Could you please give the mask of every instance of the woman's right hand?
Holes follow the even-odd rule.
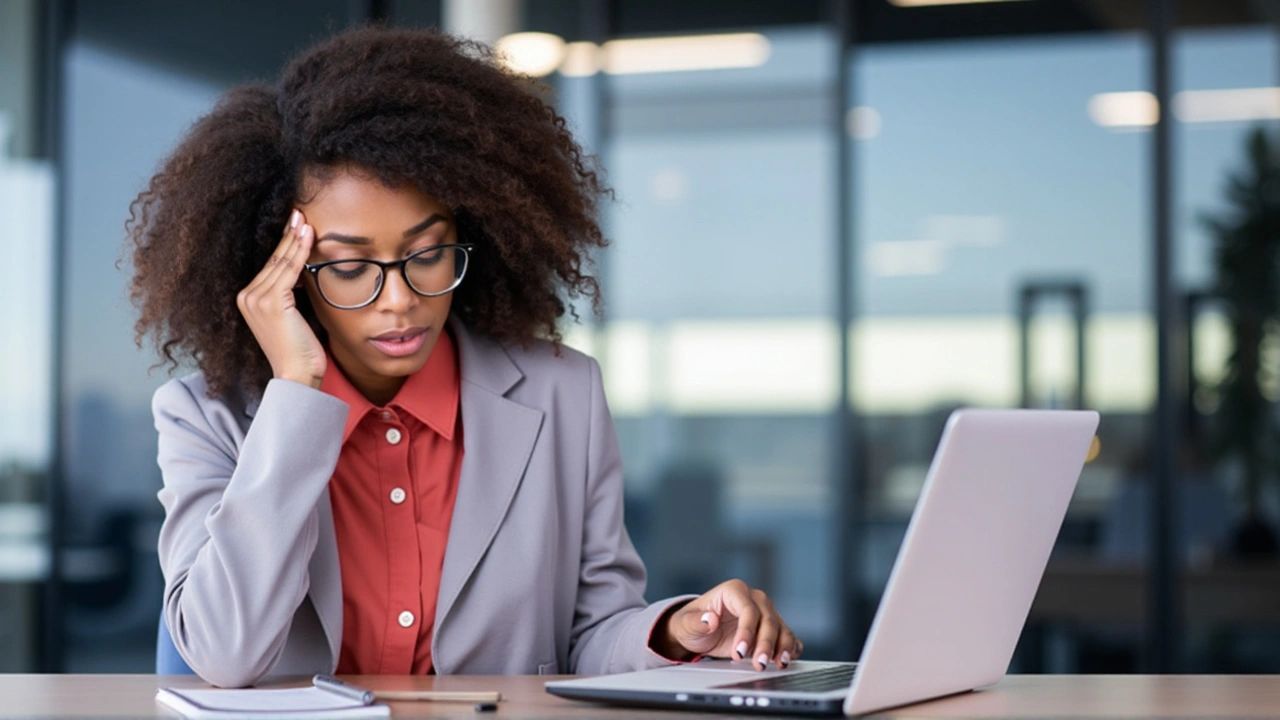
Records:
[[[272,367],[274,378],[292,380],[318,389],[326,369],[326,354],[316,335],[297,308],[294,291],[314,241],[314,229],[306,224],[301,212],[294,209],[283,238],[262,270],[237,296],[237,305]]]

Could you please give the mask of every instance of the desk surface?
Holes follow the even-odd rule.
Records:
[[[1008,677],[993,688],[917,705],[884,714],[896,718],[1013,717],[1236,717],[1275,717],[1280,714],[1280,676],[1103,676],[1025,675]],[[131,716],[136,717],[174,717],[154,702],[155,689],[164,685],[198,687],[204,684],[190,676],[118,675],[0,675],[0,715],[7,717]],[[655,711],[612,709],[555,698],[543,692],[543,682],[553,678],[533,676],[488,677],[484,676],[429,677],[351,676],[349,680],[377,690],[408,689],[500,690],[505,698],[498,714],[514,717],[576,717],[625,718],[654,717]],[[479,717],[470,704],[418,703],[391,703],[394,716]],[[712,717],[702,713],[667,713],[692,718]]]

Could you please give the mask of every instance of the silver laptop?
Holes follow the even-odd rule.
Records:
[[[796,661],[787,669],[754,670],[748,661],[713,660],[637,672],[546,683],[546,691],[567,698],[615,704],[799,715],[858,715],[996,684],[1006,672],[1094,436],[1100,416],[1090,411],[1000,410],[958,410],[948,420],[858,663]]]

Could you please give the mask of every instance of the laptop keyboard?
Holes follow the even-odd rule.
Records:
[[[823,692],[840,689],[847,689],[856,671],[856,664],[834,666],[817,670],[775,676],[731,684],[715,686],[716,689],[733,689],[766,691]]]

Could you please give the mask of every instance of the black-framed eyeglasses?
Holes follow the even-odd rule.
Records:
[[[376,300],[385,284],[387,269],[399,268],[407,285],[418,295],[432,297],[448,294],[460,284],[466,271],[472,243],[438,245],[422,249],[396,261],[385,262],[371,259],[349,259],[333,260],[304,265],[314,278],[321,297],[330,305],[339,309],[357,309],[367,306]]]

